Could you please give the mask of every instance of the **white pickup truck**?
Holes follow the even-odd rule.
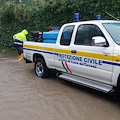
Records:
[[[23,46],[24,50],[24,57],[27,63],[28,62],[33,62],[35,63],[35,67],[34,67],[36,75],[42,78],[48,77],[49,73],[49,72],[52,68],[58,72],[57,76],[61,78],[70,81],[89,87],[102,91],[106,93],[112,92],[115,91],[115,95],[119,96],[120,98],[120,23],[119,21],[105,20],[92,20],[94,21],[89,21],[75,22],[63,25],[60,30],[57,38],[56,43],[51,43],[37,42],[31,41],[25,42]]]

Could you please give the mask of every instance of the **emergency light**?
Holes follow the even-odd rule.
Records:
[[[101,20],[101,15],[97,15],[96,18],[96,20]]]
[[[74,22],[79,22],[80,20],[79,13],[75,13],[74,16]]]

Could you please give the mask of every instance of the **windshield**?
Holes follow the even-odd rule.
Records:
[[[103,25],[109,33],[115,42],[119,45],[120,45],[120,23],[104,23]]]

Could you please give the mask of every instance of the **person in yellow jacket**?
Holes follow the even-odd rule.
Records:
[[[27,41],[26,36],[28,33],[29,32],[25,29],[23,30],[21,30],[23,31],[14,35],[13,34],[14,44],[15,48],[16,47],[18,55],[18,60],[22,60],[23,58],[23,42]]]

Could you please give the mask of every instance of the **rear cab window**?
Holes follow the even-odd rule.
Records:
[[[72,34],[74,29],[74,25],[68,25],[70,26],[66,26],[63,31],[62,34],[60,42],[60,45],[69,46],[71,41]]]

